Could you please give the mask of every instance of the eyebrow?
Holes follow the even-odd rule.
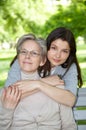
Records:
[[[54,46],[58,48],[59,47],[54,44],[51,44],[51,46]],[[70,49],[64,48],[61,50],[66,50],[70,51]]]
[[[30,51],[24,48],[21,48],[21,50]],[[29,50],[31,51],[35,51],[39,53],[42,51],[39,52],[38,50]]]

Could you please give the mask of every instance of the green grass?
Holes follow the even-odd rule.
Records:
[[[7,77],[7,75],[10,65],[11,60],[12,60],[15,55],[15,50],[0,50],[0,87],[3,87],[5,81]]]

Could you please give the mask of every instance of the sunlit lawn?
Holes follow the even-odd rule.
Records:
[[[5,80],[7,77],[7,75],[9,68],[10,63],[12,59],[15,55],[15,50],[11,49],[12,50],[0,50],[0,86],[1,88],[4,84]],[[77,50],[77,55],[80,65],[82,72],[83,81],[84,81],[83,87],[86,87],[86,45],[82,44],[84,45],[78,45],[77,48],[78,52]]]
[[[10,66],[9,66],[12,59],[15,55],[15,50],[0,50],[0,86],[1,88],[4,84],[5,80],[6,80],[8,71]]]

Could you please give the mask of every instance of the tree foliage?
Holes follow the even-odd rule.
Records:
[[[84,0],[70,0],[71,2],[69,5],[65,6],[64,6],[60,4],[52,5],[48,3],[51,1],[51,4],[53,0],[46,0],[46,3],[44,2],[45,0],[23,0],[25,1],[19,0],[0,0],[0,31],[1,33],[0,38],[0,42],[9,41],[7,42],[14,41],[15,41],[16,38],[25,33],[27,33],[31,32],[39,36],[41,36],[46,37],[51,30],[55,28],[60,26],[64,26],[70,28],[74,33],[76,38],[79,36],[86,38],[86,29],[85,25],[86,17],[86,1]]]
[[[86,6],[85,1],[79,1],[79,2],[75,0],[72,0],[71,4],[69,6],[65,7],[61,6],[63,5],[58,5],[57,8],[57,10],[55,14],[48,20],[47,21],[44,27],[44,33],[47,27],[47,33],[49,33],[52,28],[55,28],[60,26],[64,26],[71,29],[74,33],[76,38],[79,36],[85,37],[83,38],[86,40],[85,38],[86,38],[86,24],[85,26],[86,20]]]

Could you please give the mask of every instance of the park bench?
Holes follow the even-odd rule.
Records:
[[[75,105],[73,109],[74,112],[74,116],[76,121],[78,125],[78,130],[86,130],[86,88],[79,88],[78,91],[78,97]],[[79,125],[80,121],[84,121],[84,124],[80,124]]]

